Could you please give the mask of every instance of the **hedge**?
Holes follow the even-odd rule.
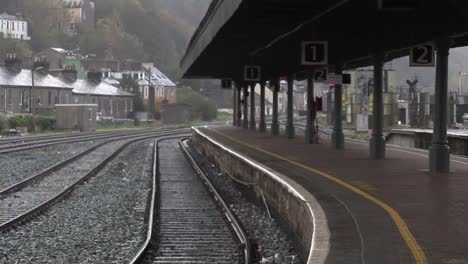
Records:
[[[44,116],[39,116],[23,115],[17,114],[7,118],[7,123],[9,128],[26,127],[29,132],[36,132],[52,130],[55,128],[55,122],[56,122],[55,118]],[[2,123],[3,116],[0,120],[0,130],[4,130],[6,127],[2,126],[3,122]]]

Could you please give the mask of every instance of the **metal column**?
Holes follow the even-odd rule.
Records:
[[[237,110],[237,88],[235,87],[233,87],[233,126],[237,126],[237,119],[238,115]]]
[[[265,112],[265,82],[262,81],[260,84],[261,85],[260,88],[261,89],[260,94],[260,117],[259,130],[260,132],[264,132],[266,131]]]
[[[246,129],[249,127],[248,116],[248,95],[247,97],[248,89],[248,85],[246,84],[244,84],[243,89],[243,95],[244,93],[243,100],[244,107],[243,120],[242,127]]]
[[[339,150],[344,149],[344,136],[342,128],[342,85],[340,84],[335,84],[334,101],[334,126],[332,135],[331,140],[332,145],[334,148]],[[338,74],[342,74],[342,70],[340,66],[336,68],[335,73]]]
[[[374,83],[373,98],[373,123],[372,136],[370,142],[370,159],[379,160],[385,159],[385,140],[383,136],[383,125],[384,121],[383,104],[383,67],[384,53],[380,52],[374,55],[373,74]]]
[[[315,113],[314,96],[314,89],[313,70],[309,72],[309,74],[307,78],[307,116],[306,125],[305,138],[306,144],[315,144],[317,143],[315,139],[316,137],[316,132],[314,126]]]
[[[242,87],[239,83],[236,87],[237,91],[237,106],[236,110],[237,118],[236,126],[241,127],[242,123],[242,105],[241,103],[242,99],[241,97]]]
[[[250,86],[250,97],[251,101],[250,108],[250,130],[256,130],[256,119],[255,98],[255,89],[256,83],[252,83]]]
[[[434,115],[434,123],[432,143],[429,153],[429,163],[430,171],[434,173],[448,173],[450,170],[450,149],[448,145],[447,133],[448,119],[448,64],[449,49],[451,45],[451,40],[447,37],[438,39],[435,41],[437,53],[436,64],[435,96]]]
[[[293,96],[293,90],[294,80],[293,75],[289,75],[288,78],[287,102],[287,117],[286,132],[289,139],[291,139],[295,137],[295,131],[293,117],[294,119]]]
[[[273,89],[273,107],[272,111],[273,111],[272,115],[271,134],[275,136],[279,135],[279,131],[278,112],[278,93],[280,89],[280,80],[281,79],[277,78],[274,80]]]

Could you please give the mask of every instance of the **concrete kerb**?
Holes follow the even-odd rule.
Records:
[[[313,231],[310,240],[310,245],[309,254],[307,258],[307,264],[318,263],[325,263],[330,249],[330,232],[325,212],[313,195],[300,185],[286,176],[267,167],[223,145],[202,132],[197,127],[192,127],[192,131],[212,144],[247,164],[251,167],[270,177],[274,181],[280,184],[291,195],[306,205],[312,219]]]

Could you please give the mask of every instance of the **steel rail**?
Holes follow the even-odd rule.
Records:
[[[126,130],[110,131],[96,131],[92,132],[64,133],[60,133],[51,135],[33,136],[24,136],[20,137],[16,136],[0,138],[0,146],[2,146],[8,144],[23,143],[27,142],[45,140],[61,138],[63,139],[66,138],[70,138],[79,136],[83,136],[100,135],[109,134],[117,132],[125,132],[136,131],[149,130],[152,128],[147,128],[143,129]]]
[[[34,181],[38,180],[50,173],[59,169],[69,164],[75,160],[82,157],[96,149],[106,144],[119,140],[123,140],[131,138],[137,136],[152,135],[156,132],[157,134],[160,131],[155,131],[155,132],[151,131],[152,132],[147,132],[134,134],[116,138],[115,136],[108,138],[109,140],[100,143],[96,145],[86,149],[80,152],[65,160],[55,164],[32,176],[10,186],[0,191],[0,198],[5,195],[13,191],[20,189]]]
[[[48,139],[34,140],[31,142],[23,142],[16,144],[12,144],[0,145],[0,154],[4,154],[31,149],[33,149],[68,143],[73,143],[83,141],[87,141],[100,139],[107,138],[113,136],[119,136],[132,135],[140,133],[145,133],[172,130],[163,128],[161,129],[150,129],[131,131],[119,131],[117,132],[88,135],[79,135],[74,137],[66,138],[58,138]]]
[[[237,237],[243,246],[244,264],[251,264],[251,245],[246,231],[240,223],[238,219],[229,207],[208,178],[199,166],[188,150],[186,143],[187,139],[184,139],[178,142],[183,152],[192,165],[196,172],[201,178],[209,190],[210,194],[212,194],[215,201],[222,209],[233,231],[236,233]]]
[[[147,216],[144,218],[148,219],[148,229],[146,238],[143,244],[137,253],[134,257],[128,264],[134,264],[139,263],[142,259],[147,251],[153,237],[154,223],[157,195],[157,187],[159,164],[159,159],[158,150],[159,142],[164,141],[162,140],[178,139],[182,137],[187,137],[185,136],[175,136],[167,137],[155,140],[153,152],[152,167],[152,189],[149,203],[147,203],[147,211],[146,209]]]
[[[61,191],[56,194],[51,198],[38,205],[31,209],[15,217],[4,223],[0,224],[0,232],[4,232],[4,231],[25,221],[31,218],[35,215],[48,209],[52,205],[59,200],[72,192],[78,185],[94,176],[111,161],[127,147],[132,144],[136,142],[152,138],[165,136],[166,135],[173,135],[178,133],[186,135],[188,132],[180,132],[168,131],[163,133],[140,136],[140,137],[132,139],[125,143],[117,149],[110,155],[107,156],[104,160],[100,162],[90,170],[84,175]],[[123,140],[121,139],[116,139],[112,141]],[[68,163],[72,162],[69,159]],[[33,180],[28,181],[32,182]]]
[[[157,189],[157,185],[159,170],[159,143],[166,140],[175,139],[180,139],[179,144],[184,154],[188,159],[198,175],[200,176],[204,184],[212,195],[215,202],[223,208],[224,214],[228,220],[230,227],[236,234],[243,247],[244,263],[250,264],[250,253],[251,245],[247,233],[238,220],[213,186],[187,150],[184,146],[182,142],[186,136],[177,136],[175,137],[170,137],[157,139],[154,146],[153,163],[152,173],[153,173],[151,200],[149,204],[149,210],[147,211],[148,227],[147,236],[145,241],[129,264],[135,264],[140,263],[146,253],[153,238],[154,222],[156,206]]]

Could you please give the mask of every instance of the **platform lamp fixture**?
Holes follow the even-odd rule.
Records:
[[[34,89],[35,85],[35,76],[34,72],[40,70],[44,69],[44,67],[40,66],[31,69],[31,73],[32,81],[30,90],[29,95],[29,111],[31,114],[35,114],[35,110],[33,113],[33,99],[32,90]]]
[[[458,75],[458,79],[459,83],[458,92],[459,95],[462,95],[463,91],[463,80],[465,75],[467,75],[467,73],[465,72],[459,72]]]

